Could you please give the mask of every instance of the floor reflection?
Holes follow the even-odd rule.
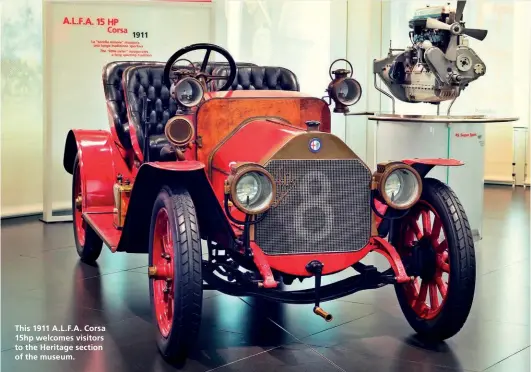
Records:
[[[485,194],[484,238],[476,246],[477,270],[478,274],[475,300],[469,319],[459,334],[443,343],[431,343],[416,336],[401,313],[392,287],[360,292],[342,299],[325,303],[323,307],[335,316],[329,324],[312,313],[312,305],[286,305],[248,297],[230,297],[211,290],[204,292],[202,323],[198,344],[184,365],[171,366],[161,358],[155,343],[155,325],[152,320],[145,255],[113,254],[106,250],[95,265],[81,264],[73,245],[71,225],[65,224],[46,225],[29,219],[2,224],[2,367],[8,372],[36,371],[34,363],[15,361],[15,324],[44,324],[105,326],[103,350],[99,352],[76,352],[74,361],[40,363],[39,370],[43,372],[111,372],[220,371],[391,371],[485,371],[492,372],[529,370],[529,304],[530,300],[529,283],[529,190],[506,187],[486,187]],[[367,259],[382,270],[387,262],[371,256]],[[310,281],[293,286],[297,289],[312,286]],[[90,335],[97,336],[101,334],[93,330]]]

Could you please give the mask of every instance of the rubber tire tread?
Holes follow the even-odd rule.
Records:
[[[157,344],[162,355],[167,361],[180,363],[184,361],[191,350],[195,345],[200,330],[203,295],[202,262],[202,251],[199,227],[195,206],[189,193],[185,189],[163,186],[153,206],[150,230],[149,249],[149,264],[152,265],[152,249],[154,226],[157,214],[161,207],[166,207],[171,226],[174,244],[174,297],[174,313],[172,327],[168,338],[164,338],[157,327]],[[152,279],[150,279],[150,297],[153,305],[153,290]]]
[[[440,312],[435,318],[428,320],[419,318],[407,301],[402,285],[394,285],[401,309],[412,328],[422,337],[432,340],[440,341],[450,338],[459,332],[468,318],[474,297],[476,276],[476,263],[473,236],[465,211],[457,196],[449,186],[436,179],[426,178],[423,183],[423,190],[421,198],[430,204],[440,217],[448,243],[448,248],[450,269],[446,299]],[[393,241],[394,246],[399,242]]]
[[[75,187],[75,181],[77,174],[79,171],[79,159],[77,154],[74,160],[72,184],[72,211],[73,219],[74,238],[77,252],[81,260],[82,261],[89,264],[96,262],[100,255],[102,250],[103,244],[102,240],[88,223],[85,224],[85,244],[81,246],[77,233],[75,217],[76,202]]]

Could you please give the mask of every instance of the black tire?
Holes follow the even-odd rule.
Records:
[[[173,283],[172,288],[173,298],[171,327],[168,335],[164,337],[157,323],[156,328],[157,345],[163,357],[170,362],[179,363],[184,361],[196,342],[200,327],[203,295],[202,264],[202,250],[200,236],[195,207],[192,199],[187,191],[179,188],[173,189],[166,186],[161,189],[154,203],[151,219],[149,245],[149,267],[153,266],[154,258],[154,241],[155,225],[159,211],[164,208],[166,210],[173,242]],[[155,322],[157,322],[157,314],[155,309],[154,286],[155,279],[150,277],[150,296]]]
[[[465,212],[456,195],[450,187],[436,179],[426,178],[423,183],[423,190],[420,202],[424,201],[430,205],[439,216],[444,233],[448,243],[448,261],[449,267],[446,297],[437,315],[430,319],[424,319],[415,312],[407,298],[405,284],[396,284],[395,288],[400,306],[407,320],[414,330],[423,338],[435,341],[440,341],[450,338],[460,331],[468,317],[472,304],[475,290],[476,268],[474,242],[470,226]],[[400,247],[403,232],[408,228],[398,224],[397,234],[393,237],[392,242],[395,247]]]
[[[72,193],[72,204],[73,226],[76,249],[81,261],[88,263],[94,263],[99,257],[102,251],[103,241],[92,228],[90,225],[85,222],[80,220],[82,218],[77,205],[76,204],[76,199],[79,194],[80,176],[80,172],[78,155],[76,155],[73,168]],[[84,243],[81,242],[77,227],[78,223],[82,223],[84,227],[84,232],[80,232],[84,235]]]

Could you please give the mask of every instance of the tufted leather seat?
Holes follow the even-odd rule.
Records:
[[[110,119],[110,125],[114,127],[120,142],[125,148],[131,148],[131,142],[130,138],[126,107],[122,82],[122,77],[123,73],[128,67],[137,66],[159,64],[164,67],[164,63],[160,63],[145,61],[119,61],[109,63],[104,66],[102,73],[103,87]]]
[[[231,90],[276,90],[299,91],[300,87],[296,75],[291,71],[285,68],[268,66],[244,66],[238,68],[236,78],[232,85]],[[227,76],[229,73],[229,69],[224,66],[215,69],[213,74]],[[224,81],[217,81],[217,87],[223,85]]]
[[[133,141],[137,140],[140,150],[144,153],[146,134],[148,137],[150,151],[148,156],[150,161],[159,160],[160,156],[160,151],[168,142],[164,135],[164,127],[169,118],[175,115],[177,108],[175,100],[170,97],[170,93],[169,86],[162,83],[164,68],[164,64],[158,65],[131,67],[125,70],[123,77],[123,84],[126,92],[127,113],[130,125],[136,134],[136,138],[132,138]],[[143,107],[144,101],[146,104],[146,125],[142,125]]]

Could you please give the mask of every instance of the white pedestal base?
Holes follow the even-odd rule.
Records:
[[[466,165],[457,167],[444,167],[436,166],[428,173],[428,177],[435,178],[447,183],[456,193],[466,212],[475,240],[481,239],[482,231],[483,206],[484,142],[484,125],[477,123],[454,123],[450,124],[427,122],[399,122],[377,121],[376,132],[376,162],[382,162],[393,160],[401,160],[407,158],[453,158],[463,161]]]

